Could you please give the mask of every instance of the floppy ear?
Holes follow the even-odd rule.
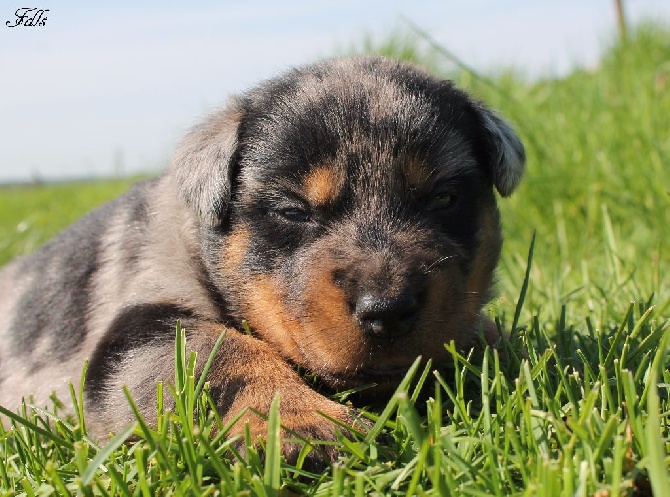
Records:
[[[233,162],[238,143],[238,129],[244,115],[242,100],[234,97],[227,102],[224,108],[211,115],[202,123],[191,130],[181,142],[172,158],[170,173],[175,183],[179,195],[196,213],[203,223],[213,226],[219,225],[225,218],[230,200],[233,170]]]
[[[478,104],[477,108],[480,114],[485,132],[485,140],[488,151],[488,159],[493,182],[500,194],[505,197],[509,196],[519,184],[525,168],[525,151],[522,143],[510,125],[489,110]]]

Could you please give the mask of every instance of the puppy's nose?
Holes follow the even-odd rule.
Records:
[[[418,319],[419,304],[416,296],[410,292],[404,292],[398,296],[392,298],[367,293],[358,298],[355,305],[355,315],[365,334],[372,338],[390,339],[402,336],[410,332]]]

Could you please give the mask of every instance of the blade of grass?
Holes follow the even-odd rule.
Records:
[[[268,496],[278,496],[281,482],[281,428],[280,423],[281,421],[279,411],[280,399],[279,394],[276,394],[271,404],[268,416],[268,427],[266,447],[266,454],[263,483]]]
[[[86,469],[82,474],[81,478],[83,485],[88,485],[92,482],[96,472],[104,463],[134,432],[138,425],[138,423],[134,422],[118,433],[102,447],[88,465]]]

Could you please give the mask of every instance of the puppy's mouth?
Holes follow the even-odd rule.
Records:
[[[341,388],[357,387],[363,385],[374,385],[388,387],[392,387],[398,384],[404,377],[412,366],[412,362],[407,364],[382,366],[369,366],[358,368],[354,371],[342,372],[328,371],[318,375],[327,383],[334,387]]]
[[[387,379],[399,377],[403,377],[413,364],[409,363],[405,365],[384,367],[376,367],[364,368],[357,371],[357,376],[375,378]]]

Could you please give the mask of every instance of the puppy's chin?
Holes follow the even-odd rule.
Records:
[[[365,403],[376,403],[382,401],[387,402],[407,373],[411,366],[411,364],[406,367],[390,368],[387,370],[375,369],[377,370],[361,370],[355,373],[343,374],[325,372],[318,377],[325,387],[331,390],[341,392],[349,390],[355,391],[354,395],[356,400]]]
[[[345,365],[340,364],[338,368],[328,367],[327,363],[321,362],[320,367],[306,368],[318,377],[321,384],[327,388],[335,391],[356,390],[361,389],[363,397],[367,399],[382,398],[387,400],[410,370],[416,359],[421,357],[418,353],[401,355],[388,353],[368,354],[368,360],[362,360]]]

